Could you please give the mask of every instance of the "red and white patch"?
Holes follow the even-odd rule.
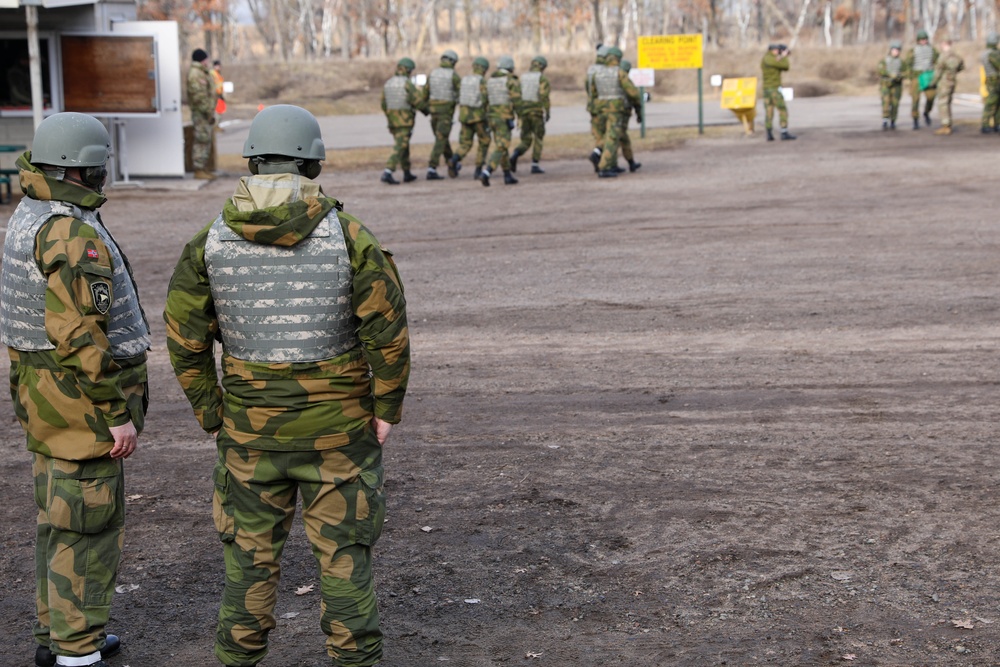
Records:
[[[96,260],[99,258],[99,254],[97,250],[92,248],[88,248],[87,251],[87,257],[90,259]]]

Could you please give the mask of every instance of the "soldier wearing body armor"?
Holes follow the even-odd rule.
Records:
[[[617,159],[623,127],[627,124],[633,106],[642,104],[638,90],[620,66],[622,52],[616,47],[610,47],[607,52],[605,64],[594,73],[591,95],[600,113],[606,114],[602,153],[598,168],[598,176],[602,178],[617,177],[619,172],[616,168]]]
[[[964,70],[964,61],[958,53],[953,50],[951,40],[945,40],[942,44],[942,54],[937,63],[931,85],[936,88],[938,97],[940,98],[939,111],[942,127],[935,131],[935,135],[950,135],[952,131],[952,117],[951,113],[952,101],[957,81],[957,74]]]
[[[766,137],[768,141],[773,141],[773,120],[774,110],[778,111],[779,122],[782,140],[795,140],[795,136],[790,134],[787,128],[788,124],[788,110],[781,89],[782,73],[789,70],[790,66],[789,58],[791,52],[784,44],[771,44],[761,62],[762,78],[762,95],[764,104]]]
[[[274,628],[281,555],[301,493],[303,523],[320,569],[321,624],[333,665],[369,666],[381,660],[382,642],[372,574],[372,546],[380,536],[386,510],[381,453],[392,425],[399,421],[410,368],[408,332],[403,289],[392,257],[360,221],[344,212],[340,201],[323,193],[316,181],[326,151],[316,118],[302,108],[280,104],[261,111],[253,121],[243,150],[251,175],[243,177],[220,214],[186,245],[170,280],[165,313],[170,361],[203,430],[217,437],[213,518],[224,548],[226,575],[214,652],[223,665],[257,665],[267,653],[269,631]],[[222,340],[222,384],[217,378],[214,341]]]
[[[635,160],[631,142],[628,132],[628,126],[633,110],[638,122],[642,123],[642,108],[641,104],[630,104],[626,114],[622,117],[621,138],[620,143],[622,155],[626,160],[629,165],[629,171],[634,172],[640,168],[642,164]],[[621,60],[620,67],[627,75],[631,69],[631,63],[626,60]],[[616,164],[615,169],[623,173],[624,169],[619,169]]]
[[[890,44],[889,54],[878,63],[878,73],[880,81],[880,88],[882,108],[882,130],[895,130],[902,90],[903,80],[905,76],[903,69],[903,62],[900,56],[902,46],[900,42],[895,41]]]
[[[598,44],[596,61],[588,68],[585,79],[585,91],[587,95],[587,110],[591,118],[591,130],[595,146],[588,157],[597,173],[599,167],[600,159],[603,148],[603,139],[605,131],[606,116],[602,110],[602,106],[597,96],[592,94],[594,87],[594,76],[598,70],[606,65],[607,47]]]
[[[448,167],[449,177],[457,177],[457,171],[450,165],[453,153],[450,143],[450,133],[453,125],[455,108],[458,103],[461,82],[461,78],[454,69],[459,58],[456,52],[449,49],[442,54],[439,66],[430,72],[427,84],[423,90],[423,101],[429,110],[432,129],[436,138],[430,154],[427,175],[427,180],[442,180],[436,169],[442,157]]]
[[[513,72],[515,64],[512,56],[501,56],[498,61],[498,67],[486,82],[486,89],[488,101],[488,119],[493,138],[493,149],[487,167],[482,170],[480,180],[484,186],[489,186],[492,173],[499,165],[503,170],[505,184],[509,185],[518,183],[511,173],[509,154],[509,146],[511,139],[511,134],[515,124],[515,109],[521,98],[521,91],[519,79]]]
[[[521,91],[521,101],[517,108],[517,114],[520,120],[520,143],[514,150],[510,158],[511,171],[516,172],[518,158],[532,149],[532,174],[541,174],[545,171],[539,166],[545,133],[545,124],[550,118],[550,83],[543,73],[547,66],[547,60],[539,55],[531,61],[529,72],[520,77]]]
[[[399,184],[392,174],[398,165],[403,169],[403,181],[408,183],[417,179],[411,172],[410,151],[410,140],[415,122],[416,110],[427,115],[427,108],[410,77],[416,65],[412,59],[405,57],[398,62],[395,74],[383,85],[381,107],[387,118],[389,130],[394,139],[394,149],[387,161],[385,169],[381,177],[382,182],[392,185]]]
[[[931,84],[933,77],[933,72],[939,56],[939,51],[929,43],[928,33],[922,30],[917,33],[917,43],[908,53],[904,61],[904,70],[910,81],[910,91],[912,102],[911,112],[914,130],[919,130],[920,104],[920,96],[922,92],[925,97],[923,116],[927,127],[931,124],[930,112],[933,106],[936,93],[936,89]]]
[[[9,349],[11,394],[16,415],[27,436],[27,447],[33,456],[34,496],[38,508],[36,534],[36,666],[83,665],[107,666],[103,660],[119,652],[120,641],[106,631],[123,541],[125,510],[123,461],[135,451],[145,417],[149,330],[127,259],[106,228],[97,210],[107,201],[102,191],[111,141],[104,125],[93,117],[77,113],[59,113],[46,118],[37,128],[31,150],[17,158],[21,188],[25,195],[7,224],[0,284],[0,338]]]
[[[981,57],[981,63],[984,69],[987,94],[984,104],[981,133],[1000,132],[1000,49],[997,48],[1000,41],[1000,36],[994,33],[988,36],[986,42],[986,49]]]
[[[449,161],[449,173],[453,172],[457,174],[461,167],[461,160],[471,151],[474,139],[478,139],[478,145],[474,178],[479,180],[488,155],[490,143],[490,134],[487,118],[488,96],[484,76],[489,67],[489,61],[482,57],[477,57],[473,62],[473,73],[462,78],[459,91],[459,121],[461,125],[458,148]]]

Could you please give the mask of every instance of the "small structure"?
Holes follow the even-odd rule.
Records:
[[[128,183],[130,176],[184,176],[184,151],[178,30],[175,22],[137,21],[136,0],[0,0],[0,133],[0,144],[30,146],[36,124],[45,116],[62,111],[77,111],[93,115],[105,122],[112,137],[111,181]]]
[[[722,83],[721,108],[731,110],[741,122],[747,135],[753,134],[756,109],[756,97],[757,77],[724,79]]]

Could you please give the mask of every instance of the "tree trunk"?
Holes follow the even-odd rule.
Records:
[[[540,53],[541,49],[541,0],[530,0],[530,18],[531,40],[532,49],[535,54]]]
[[[600,44],[605,43],[605,33],[601,18],[602,9],[601,4],[601,0],[591,0],[592,6],[592,11],[594,23],[594,27],[596,42]],[[1000,4],[1000,0],[996,0],[999,4]]]

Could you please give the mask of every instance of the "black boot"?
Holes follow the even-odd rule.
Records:
[[[924,111],[926,112],[923,114],[925,122],[928,127],[932,125],[931,120],[929,113],[929,112]]]
[[[766,135],[767,141],[774,141],[774,138],[772,130],[768,128],[767,130],[766,128]]]
[[[634,160],[629,160],[629,170],[630,172],[634,172],[638,170],[642,165],[638,162],[633,159]]]
[[[797,137],[789,133],[787,129],[781,129],[781,140],[785,141],[786,140],[795,140]]]
[[[626,169],[617,164],[616,163],[614,167],[613,168],[616,173],[620,174],[625,173]]]
[[[981,133],[984,134],[988,134],[992,132],[992,129],[987,125],[982,125],[981,128]]]
[[[883,132],[888,130],[888,124],[889,126],[888,120],[884,119],[883,118],[882,124],[882,128]]]
[[[473,175],[475,180],[479,180],[481,178],[482,174],[482,167],[480,166],[476,166]]]
[[[533,162],[530,173],[535,174],[544,174],[545,172],[539,165],[537,162]]]
[[[35,659],[35,663],[36,667],[53,667],[56,663],[56,657],[47,646],[38,646],[36,650]],[[106,637],[106,643],[104,648],[100,650],[101,659],[109,658],[119,654],[121,647],[121,643],[118,637],[109,633]],[[107,664],[99,661],[98,665],[105,665]]]
[[[920,128],[919,123],[919,119],[915,117],[913,119],[913,130],[919,130]]]
[[[484,168],[481,172],[480,180],[483,186],[488,187],[490,186],[490,178],[491,174],[488,168]]]
[[[458,177],[458,173],[461,169],[461,164],[459,159],[457,155],[453,155],[448,161],[448,173],[449,177],[454,178]]]
[[[444,178],[437,173],[436,168],[430,167],[427,172],[426,177],[427,180],[444,180]]]
[[[384,170],[381,177],[381,182],[392,185],[400,184],[393,176],[392,171]]]
[[[618,176],[618,172],[612,169],[608,169],[606,170],[602,170],[598,172],[598,178],[615,178]]]
[[[404,171],[403,180],[404,183],[409,183],[417,180],[417,178],[410,170]]]
[[[891,120],[890,123],[890,130],[894,131],[896,128],[896,122],[895,120]]]
[[[519,181],[514,177],[510,171],[504,171],[504,181],[505,185],[510,185],[517,184]]]
[[[519,148],[515,148],[509,159],[510,164],[510,168],[512,172],[517,172],[517,162],[519,158],[524,153]]]
[[[591,152],[588,158],[593,164],[595,172],[599,171],[599,165],[601,156],[601,152],[596,150]]]

